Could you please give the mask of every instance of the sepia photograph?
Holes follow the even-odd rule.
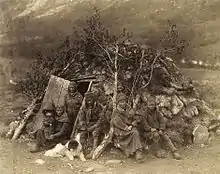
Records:
[[[0,0],[0,174],[161,174],[220,174],[220,0]]]

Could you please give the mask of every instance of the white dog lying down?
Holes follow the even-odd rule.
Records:
[[[76,134],[78,135],[72,140],[68,141],[65,145],[60,144],[62,143],[57,144],[54,148],[47,151],[46,151],[44,155],[50,157],[62,157],[67,156],[70,160],[74,160],[74,157],[79,157],[81,161],[86,161],[86,160],[82,151],[82,146],[80,142],[80,134]]]

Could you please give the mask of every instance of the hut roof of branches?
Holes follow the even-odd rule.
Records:
[[[21,82],[23,92],[33,99],[38,96],[45,90],[51,74],[68,80],[79,79],[83,76],[98,76],[108,81],[114,78],[113,74],[117,68],[120,84],[125,87],[126,93],[132,94],[136,92],[142,87],[145,82],[147,87],[150,83],[156,67],[157,68],[165,68],[169,74],[169,77],[173,79],[171,80],[180,81],[176,79],[180,72],[171,59],[167,58],[167,56],[176,55],[175,58],[179,57],[184,50],[185,46],[185,42],[179,39],[178,38],[178,31],[173,26],[175,25],[170,25],[165,36],[161,37],[158,42],[158,46],[152,46],[140,45],[133,43],[132,33],[127,32],[125,28],[120,35],[111,34],[109,30],[102,25],[101,18],[97,10],[86,22],[84,28],[79,29],[74,31],[72,35],[67,37],[64,43],[54,50],[48,51],[48,53],[44,55],[38,51],[36,60],[32,65],[32,70],[27,74],[26,79]],[[115,65],[116,53],[117,49],[117,65]]]

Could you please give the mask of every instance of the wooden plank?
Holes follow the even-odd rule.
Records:
[[[37,114],[34,126],[33,131],[35,131],[41,128],[43,119],[42,111],[45,103],[50,102],[54,102],[55,106],[62,105],[64,105],[64,97],[67,92],[68,84],[69,86],[69,81],[59,77],[51,75],[50,80],[49,79],[48,85],[46,89],[46,91],[41,107],[39,113]]]
[[[64,82],[63,80],[62,87],[62,88],[60,92],[59,98],[57,102],[58,105],[62,105],[63,107],[64,103],[64,99],[66,94],[67,94],[69,83],[71,81],[66,80]]]

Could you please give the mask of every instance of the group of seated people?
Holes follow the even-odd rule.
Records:
[[[44,103],[44,106],[42,110],[43,118],[41,129],[36,131],[36,144],[32,147],[31,151],[32,153],[41,151],[47,149],[51,148],[58,143],[62,142],[63,143],[69,140],[71,137],[75,121],[77,121],[76,129],[79,134],[80,132],[80,140],[83,147],[85,151],[86,149],[87,140],[90,133],[93,138],[93,146],[90,154],[87,155],[87,158],[91,158],[94,151],[98,145],[101,133],[103,133],[102,128],[105,125],[104,122],[106,123],[102,106],[97,102],[95,100],[96,95],[92,92],[87,92],[84,97],[86,98],[85,105],[80,111],[81,104],[82,106],[83,97],[77,90],[77,84],[74,82],[70,82],[67,95],[65,97],[64,106],[59,106],[55,107],[55,106],[52,102]],[[78,121],[76,119],[78,114]]]
[[[95,150],[99,144],[103,135],[110,126],[112,126],[114,131],[113,141],[115,146],[123,151],[127,157],[133,156],[138,162],[142,162],[144,158],[143,153],[145,146],[143,142],[146,142],[156,149],[156,153],[159,151],[161,144],[165,144],[172,153],[175,159],[181,159],[179,153],[166,132],[166,123],[163,117],[157,109],[154,95],[149,97],[144,109],[139,109],[135,110],[127,104],[127,96],[121,92],[117,95],[117,109],[111,114],[111,119],[107,118],[107,113],[112,111],[112,107],[109,106],[110,110],[99,103],[97,93],[91,92],[87,92],[85,95],[85,106],[80,110],[82,103],[83,97],[77,90],[77,84],[74,82],[70,82],[67,95],[65,97],[64,106],[58,106],[57,108],[51,103],[45,104],[42,113],[44,117],[43,125],[41,129],[36,132],[36,143],[31,152],[37,152],[53,146],[57,143],[70,139],[74,124],[78,115],[76,130],[80,135],[80,140],[83,147],[83,151],[86,153],[89,138],[91,138],[93,142],[91,151],[87,155],[87,159],[91,158]],[[112,103],[112,101],[108,103]]]

